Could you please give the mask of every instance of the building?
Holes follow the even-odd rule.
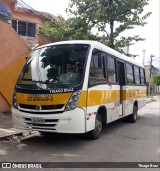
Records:
[[[153,79],[154,75],[158,75],[159,73],[159,69],[152,65],[153,66],[149,65],[145,65],[145,71],[146,77],[146,81],[148,84],[148,89],[150,86],[150,90],[147,91],[151,93],[149,94],[156,94],[157,92],[157,85],[156,87],[153,83]],[[151,71],[152,69],[152,73]]]
[[[49,43],[52,41],[43,35],[39,33],[39,29],[45,24],[45,22],[49,20],[49,21],[53,22],[53,23],[57,21],[57,19],[54,15],[44,12],[35,11],[35,10],[28,6],[24,3],[20,3],[19,1],[15,0],[0,0],[0,9],[3,9],[3,12],[0,12],[3,14],[9,18],[10,18],[10,22],[15,31],[22,37],[30,48],[33,48],[38,45]]]
[[[36,11],[23,2],[14,0],[0,0],[0,38],[1,42],[0,51],[0,89],[0,112],[10,111],[10,107],[12,102],[12,96],[15,83],[27,57],[30,54],[31,50],[37,46],[53,42],[53,41],[39,32],[40,27],[44,25],[46,21],[56,22],[56,17],[50,14]]]

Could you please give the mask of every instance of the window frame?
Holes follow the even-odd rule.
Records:
[[[146,86],[146,82],[145,69],[139,66],[134,64],[134,63],[129,62],[118,57],[116,57],[116,56],[104,51],[105,50],[101,50],[99,49],[95,48],[92,50],[92,54],[94,50],[98,50],[99,51],[101,55],[101,59],[103,62],[104,78],[107,80],[103,82],[99,82],[92,85],[89,85],[89,75],[88,78],[88,87],[92,87],[98,85],[106,84],[111,85],[119,85],[119,81],[120,77],[119,79],[118,68],[118,61],[122,62],[123,64],[124,62],[124,80],[125,78],[124,84],[125,82],[124,86]],[[115,70],[109,69],[107,67],[107,61],[106,61],[108,57],[108,56],[114,59],[115,61]],[[115,84],[114,82],[109,82],[108,79],[108,71],[107,73],[108,69],[110,71],[114,71],[115,73],[116,80]],[[136,75],[135,74],[134,67],[137,67],[139,71],[139,75],[140,83],[138,84],[136,84],[135,80],[135,76],[138,76]],[[129,74],[133,76],[133,83],[130,83],[130,85],[127,81],[127,74]],[[127,72],[127,64],[132,66],[132,74],[128,73]],[[142,85],[141,76],[141,70],[140,72],[141,68],[143,70],[144,78],[144,82]],[[91,61],[90,60],[89,73],[90,74]]]
[[[117,70],[118,72],[117,65],[117,57],[114,56],[110,54],[105,52],[103,53],[106,53],[107,56],[104,58],[107,58],[107,60],[105,60],[106,69],[105,67],[106,75],[107,83],[110,84],[118,84],[118,75]],[[115,66],[115,70],[111,69],[108,69],[107,64],[108,62],[108,57],[112,58],[113,59],[114,59]],[[115,82],[109,82],[108,77],[108,71],[111,71],[115,73]]]
[[[140,71],[140,67],[139,67],[135,65],[134,66],[134,75],[135,81],[135,85],[141,85],[141,78]],[[136,83],[136,77],[137,75],[139,79],[139,83]],[[136,67],[138,70],[139,75],[138,76],[135,72]]]
[[[130,63],[126,61],[125,65],[125,69],[126,81],[126,85],[135,85],[135,81],[134,72],[134,64]],[[128,80],[127,75],[128,74],[133,76],[133,83],[128,83],[127,78]],[[132,66],[132,74],[127,72],[127,64]]]
[[[12,26],[14,30],[18,33],[18,35],[23,36],[34,38],[36,37],[36,23],[34,23],[22,20],[14,19],[12,21]],[[22,22],[26,24],[26,34],[25,35],[19,34],[19,24],[18,22]],[[29,36],[29,24],[33,24],[34,26],[34,36]],[[15,25],[14,26],[16,27],[13,27],[13,22],[15,22],[16,21]]]
[[[134,84],[128,84],[127,81],[127,67],[125,67],[125,69],[126,81],[126,85],[140,86],[146,86],[146,82],[145,69],[141,67],[126,61],[124,62],[126,63],[125,66],[128,65],[126,64],[132,65],[133,70],[134,74],[133,73],[134,79]],[[139,72],[140,84],[136,84],[135,81],[135,74],[134,67],[137,67],[139,70]],[[141,68],[143,70],[144,78],[144,82],[142,85],[141,78],[141,70],[140,72]]]
[[[141,85],[146,85],[146,80],[145,69],[140,67],[140,75]],[[141,69],[143,72],[144,83],[142,83],[141,77],[142,79],[141,73]]]
[[[104,59],[102,55],[102,51],[96,48],[95,47],[92,51],[91,60],[90,61],[89,68],[88,83],[88,87],[91,87],[104,84],[107,84],[106,77],[105,68],[105,64]],[[102,80],[100,81],[95,82],[97,83],[91,84],[89,83],[90,75],[91,65],[93,57],[93,52],[95,51],[99,51],[100,55],[103,68],[103,70],[104,78],[100,78],[94,77],[92,77],[96,79],[94,80]],[[95,71],[95,66],[94,69]]]

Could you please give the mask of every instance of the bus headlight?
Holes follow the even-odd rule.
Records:
[[[70,110],[74,110],[76,108],[76,104],[74,102],[70,102],[68,105],[68,106]]]
[[[18,108],[16,97],[16,91],[14,91],[12,101],[12,105],[14,108]]]
[[[77,107],[77,103],[79,99],[81,92],[79,91],[76,92],[75,91],[72,95],[65,108],[65,111],[68,111],[73,110]]]
[[[79,96],[78,95],[74,95],[73,97],[72,95],[72,99],[75,103],[76,102],[79,100]]]

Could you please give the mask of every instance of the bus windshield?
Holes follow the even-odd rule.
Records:
[[[29,86],[36,86],[44,89],[47,88],[55,88],[74,87],[78,86],[81,83],[83,74],[84,72],[84,68],[85,60],[87,56],[89,48],[89,45],[85,44],[64,44],[60,45],[53,45],[41,48],[34,51],[26,63],[24,67],[17,83],[18,85]]]

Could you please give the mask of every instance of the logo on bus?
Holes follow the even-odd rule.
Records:
[[[40,105],[36,105],[35,109],[38,111],[42,110],[41,109],[41,106]]]

